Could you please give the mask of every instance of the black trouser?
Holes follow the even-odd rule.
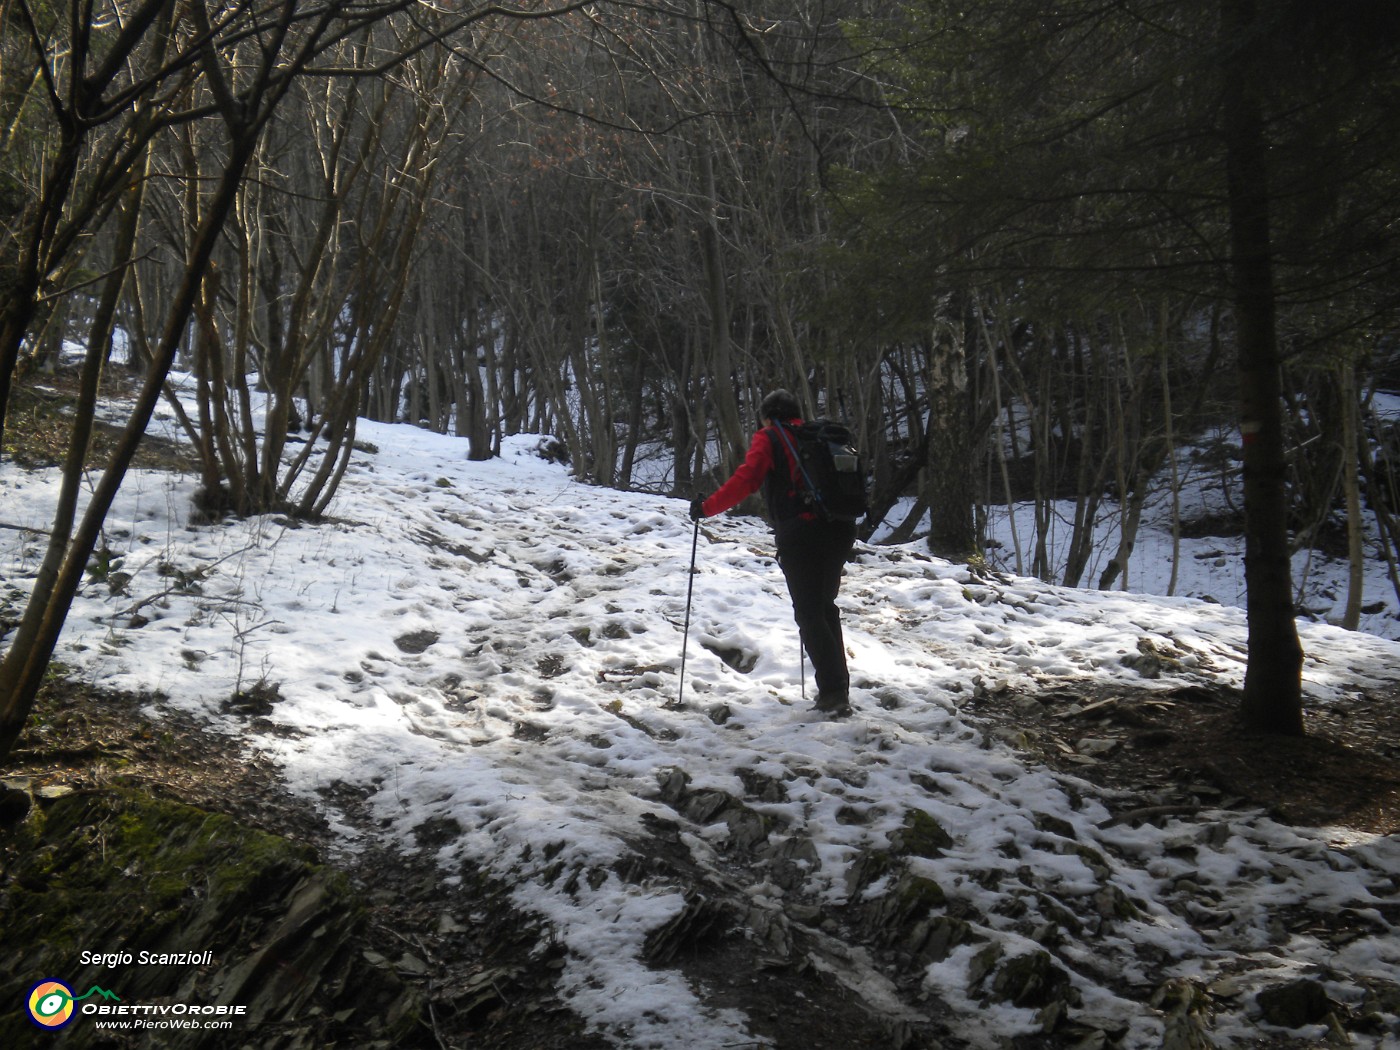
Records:
[[[777,528],[777,556],[786,580],[802,645],[813,664],[818,693],[844,696],[850,687],[839,609],[836,605],[844,564],[852,549],[856,533],[856,524],[847,522],[799,521],[780,522]]]

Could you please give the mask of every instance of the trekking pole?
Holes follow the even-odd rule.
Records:
[[[698,545],[699,520],[695,519],[694,525],[687,590],[686,605],[683,633],[683,642],[680,667],[678,693],[676,704],[682,707],[683,701],[684,682],[693,586],[695,571],[696,554]]]

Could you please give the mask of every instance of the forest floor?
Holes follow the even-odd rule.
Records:
[[[366,950],[415,962],[399,974],[420,984],[430,1005],[421,1045],[482,1050],[584,1050],[611,1045],[586,1032],[555,994],[546,934],[509,908],[499,887],[445,884],[430,847],[408,854],[377,847],[349,853],[310,803],[287,794],[272,765],[241,753],[229,740],[176,713],[151,721],[141,697],[100,691],[55,677],[44,691],[32,725],[42,728],[23,738],[5,773],[90,792],[121,785],[231,816],[248,825],[313,846],[328,864],[347,872],[367,907]],[[969,714],[1005,731],[1047,765],[1108,793],[1173,800],[1169,806],[1120,813],[1116,820],[1148,820],[1221,805],[1266,809],[1282,822],[1388,836],[1400,830],[1400,694],[1362,696],[1311,717],[1307,739],[1263,737],[1238,728],[1234,697],[1197,695],[1175,704],[1158,692],[1094,697],[1094,684],[1087,682],[1073,726],[1053,713],[1063,707],[1011,692],[980,697]],[[694,978],[729,984],[734,1005],[760,1021],[754,1026],[779,1048],[857,1048],[889,1045],[857,1001],[820,972],[768,965],[757,952],[737,953],[720,945],[679,964]],[[1091,761],[1058,744],[1060,737],[1109,728],[1130,733],[1130,744]],[[1343,913],[1336,922],[1338,936],[1353,918]]]
[[[1339,826],[1364,834],[1389,835],[1400,831],[1400,689],[1377,694],[1362,693],[1305,714],[1307,736],[1298,739],[1250,732],[1239,725],[1239,695],[1191,687],[1178,703],[1165,700],[1160,692],[1126,697],[1120,686],[1096,702],[1092,686],[1078,699],[1083,708],[1067,717],[1044,696],[1029,702],[1007,695],[985,698],[971,710],[993,721],[1032,731],[1023,748],[1060,773],[1071,773],[1102,788],[1140,792],[1146,788],[1180,795],[1182,810],[1190,810],[1192,795],[1211,805],[1226,803],[1265,810],[1282,823],[1312,827]],[[1129,746],[1089,759],[1062,745],[1059,736],[1085,737],[1087,730],[1108,727],[1127,736]]]
[[[412,853],[384,845],[354,797],[327,799],[364,832],[359,849],[347,848],[344,834],[329,827],[315,803],[287,792],[272,761],[243,751],[237,742],[175,711],[151,717],[147,699],[65,679],[58,668],[40,696],[29,730],[2,770],[5,778],[27,778],[34,786],[96,792],[123,787],[228,815],[244,824],[313,847],[324,862],[347,873],[367,910],[365,950],[397,962],[398,975],[422,992],[425,1009],[417,1046],[482,1050],[587,1050],[613,1045],[588,1031],[557,994],[549,931],[542,923],[511,908],[506,888],[469,876],[449,885],[426,837]],[[1195,688],[1166,695],[1160,690],[1132,691],[1088,681],[1044,695],[1002,691],[977,693],[961,712],[993,736],[1082,786],[1083,793],[1114,797],[1114,822],[1151,821],[1222,808],[1263,809],[1281,822],[1310,827],[1341,827],[1359,834],[1392,835],[1400,831],[1400,689],[1357,695],[1307,714],[1308,737],[1294,740],[1247,733],[1237,724],[1238,695]],[[895,1045],[854,996],[819,968],[782,963],[732,938],[718,937],[667,961],[744,1013],[753,1031],[781,1050],[858,1050]],[[31,468],[57,464],[65,448],[64,393],[21,392],[6,437],[6,456]],[[148,442],[142,455],[151,466],[174,465],[180,451]],[[1090,736],[1118,742],[1091,757],[1069,744]],[[1335,934],[1343,939],[1355,916],[1346,912],[1309,921],[1336,924]],[[951,1036],[938,1044],[947,1050],[964,1045]],[[1281,1040],[1253,1046],[1300,1046]]]

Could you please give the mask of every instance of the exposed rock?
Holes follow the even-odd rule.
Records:
[[[1210,1050],[1216,1045],[1209,1036],[1210,998],[1205,991],[1187,979],[1172,979],[1157,989],[1151,1000],[1151,1005],[1165,1012],[1162,1050]]]
[[[1019,1007],[1043,1007],[1053,1003],[1062,1002],[1070,991],[1070,980],[1068,975],[1047,952],[1036,952],[1009,959],[998,968],[991,982],[990,992],[993,1000],[1007,1002]]]
[[[1261,991],[1255,997],[1264,1023],[1294,1030],[1308,1025],[1322,1023],[1335,1008],[1322,984],[1315,980],[1300,979],[1286,984],[1272,986]]]
[[[394,642],[397,648],[404,653],[412,655],[421,654],[436,643],[440,637],[439,633],[431,630],[424,629],[404,634],[395,638]]]
[[[3,787],[0,791],[0,829],[10,828],[22,822],[28,814],[31,807],[31,800],[28,792],[17,788]]]
[[[944,850],[953,846],[953,839],[934,818],[922,810],[912,809],[906,811],[903,826],[890,836],[892,851],[899,855],[933,858],[941,856]]]

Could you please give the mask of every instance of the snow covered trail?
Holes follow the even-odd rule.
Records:
[[[1393,840],[1345,841],[1327,830],[1281,828],[1258,813],[1216,812],[1206,822],[1116,827],[1088,784],[1050,774],[995,743],[963,706],[981,689],[1047,690],[1078,682],[1164,690],[1202,681],[1238,685],[1244,672],[1245,628],[1240,609],[1130,594],[1070,590],[940,562],[911,547],[862,549],[842,591],[857,713],[841,723],[813,719],[803,699],[796,633],[766,528],[733,517],[703,522],[696,563],[683,707],[676,702],[692,532],[683,501],[585,487],[536,455],[534,439],[514,439],[498,461],[468,463],[462,442],[409,428],[361,424],[361,436],[379,449],[353,464],[327,523],[301,526],[275,518],[191,528],[184,521],[192,481],[141,473],[124,489],[106,537],[128,579],[94,579],[77,601],[58,659],[77,673],[188,712],[280,762],[289,786],[324,805],[350,848],[370,833],[419,849],[416,831],[431,826],[447,886],[470,864],[513,884],[516,904],[547,920],[568,952],[561,984],[575,1009],[625,1047],[719,1047],[756,1040],[745,1016],[709,1005],[705,989],[648,959],[647,937],[684,916],[688,877],[657,862],[651,828],[677,828],[689,860],[743,909],[878,907],[917,887],[927,905],[905,925],[963,916],[961,937],[923,961],[922,993],[946,1005],[970,1046],[1039,1029],[1037,1009],[989,994],[996,973],[1015,960],[1046,955],[1084,1024],[1121,1035],[1123,1047],[1160,1046],[1165,1018],[1144,1003],[1167,978],[1256,982],[1324,966],[1340,999],[1361,997],[1363,979],[1400,985],[1400,941],[1393,930],[1400,848]],[[1400,644],[1327,628],[1305,628],[1308,700],[1320,704],[1396,677]],[[1373,933],[1337,951],[1272,924],[1279,909],[1350,908],[1374,917]],[[41,525],[48,482],[5,466],[0,479]],[[19,533],[2,536],[6,582],[20,588],[36,558]],[[332,803],[341,786],[369,799],[379,830],[353,825]],[[1243,1008],[1221,1016],[1221,1031],[1244,1030]]]

